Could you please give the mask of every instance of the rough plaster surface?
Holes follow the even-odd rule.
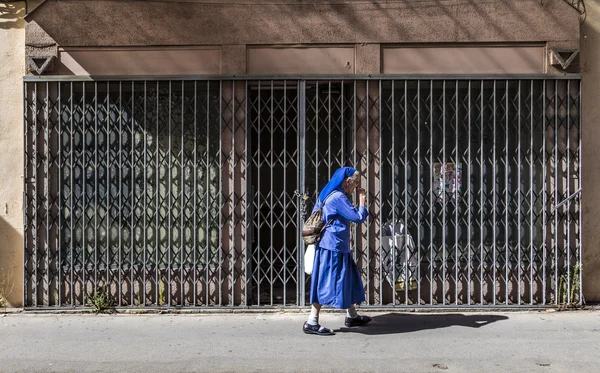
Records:
[[[17,306],[21,305],[22,291],[22,263],[23,257],[22,250],[22,199],[23,187],[22,183],[23,147],[23,131],[22,108],[23,92],[22,77],[25,73],[25,34],[23,18],[25,14],[24,3],[0,3],[0,140],[0,277],[12,275],[10,281],[14,287],[12,293],[6,295],[10,304]]]
[[[297,0],[281,1],[225,1],[221,4],[192,1],[176,2],[166,1],[95,1],[49,0],[26,18],[28,22],[37,24],[61,46],[170,45],[346,43],[468,42],[569,41],[577,42],[579,38],[579,14],[561,0],[498,0],[486,2],[458,0],[392,1],[314,1],[309,3]],[[27,43],[35,43],[33,33]]]
[[[381,49],[379,44],[357,44],[356,47],[356,74],[381,74]]]
[[[246,55],[246,45],[224,45],[221,50],[221,73],[226,74],[246,74],[246,64],[247,60]]]
[[[587,18],[581,29],[581,40],[583,123],[582,153],[583,163],[582,173],[583,203],[583,283],[584,295],[587,301],[600,302],[600,231],[599,227],[600,217],[600,167],[598,163],[600,156],[600,107],[599,103],[600,91],[600,1],[586,1],[587,13]]]

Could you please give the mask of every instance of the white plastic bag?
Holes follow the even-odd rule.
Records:
[[[386,278],[391,286],[395,285],[396,291],[400,288],[404,289],[406,279],[408,278],[410,291],[416,285],[418,261],[417,260],[417,252],[414,241],[411,235],[406,231],[406,227],[401,219],[395,222],[388,222],[383,225],[382,248],[382,265]]]
[[[304,270],[306,274],[311,275],[313,270],[314,259],[315,255],[315,244],[311,244],[307,246],[304,256]]]

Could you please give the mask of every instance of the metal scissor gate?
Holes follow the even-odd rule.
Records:
[[[24,85],[24,306],[29,307],[83,307],[98,292],[108,293],[119,307],[286,307],[307,305],[309,278],[302,269],[304,247],[298,233],[319,192],[337,166],[354,165],[362,174],[362,185],[368,189],[369,222],[354,228],[353,240],[356,260],[363,276],[368,306],[531,306],[581,302],[581,93],[579,76],[446,77],[364,76],[269,77],[137,78],[102,80],[61,77],[26,77]],[[404,225],[407,235],[393,236],[389,223]]]

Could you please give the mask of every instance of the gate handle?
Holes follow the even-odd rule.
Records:
[[[555,209],[558,209],[559,207],[567,202],[572,199],[576,195],[581,193],[582,192],[582,188],[579,188],[579,190],[575,192],[567,198],[555,206]]]

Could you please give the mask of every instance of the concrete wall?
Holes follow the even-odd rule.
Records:
[[[162,1],[64,1],[50,0],[27,18],[29,22],[35,22],[60,45],[80,46],[260,44],[346,43],[408,43],[459,42],[576,41],[580,38],[577,13],[561,0],[500,0],[483,2],[470,0],[388,1],[326,1],[276,0],[266,1],[257,0],[241,1],[227,0],[218,2],[201,0],[180,2]]]
[[[23,181],[22,176],[23,160],[22,77],[25,73],[25,23],[23,19],[25,15],[25,2],[20,3],[0,3],[0,142],[0,284],[4,283],[4,289],[0,288],[0,292],[7,292],[6,297],[10,306],[17,306],[21,304],[22,292],[23,235],[22,210]]]
[[[222,73],[243,74],[261,70],[260,66],[240,64],[252,56],[253,48],[274,46],[300,49],[287,51],[292,54],[307,55],[301,49],[310,45],[348,47],[355,47],[355,61],[344,60],[336,69],[348,73],[372,74],[381,72],[381,47],[385,46],[428,43],[459,44],[469,43],[527,45],[535,44],[547,47],[577,48],[579,43],[579,18],[577,13],[562,0],[501,0],[482,2],[467,0],[393,1],[321,1],[313,3],[297,0],[271,1],[266,4],[258,0],[240,2],[231,0],[214,1],[194,0],[182,2],[168,1],[62,1],[50,0],[27,17],[27,33],[28,55],[51,54],[60,57],[55,47],[158,47],[188,46],[221,47]],[[272,70],[287,74],[290,57]],[[523,70],[503,70],[501,65],[494,73],[517,73]],[[559,72],[549,65],[542,65],[542,72]],[[161,65],[176,64],[179,58],[161,61]],[[260,60],[267,62],[271,55],[263,52]],[[317,64],[305,72],[319,68]],[[270,53],[281,54],[281,50]],[[496,64],[503,61],[491,61]]]
[[[600,231],[599,227],[600,217],[600,168],[598,160],[600,159],[600,127],[599,123],[600,109],[600,0],[587,0],[585,4],[587,9],[587,18],[581,29],[581,51],[583,118],[583,141],[582,148],[583,168],[583,246],[583,282],[584,296],[588,302],[600,302]]]

